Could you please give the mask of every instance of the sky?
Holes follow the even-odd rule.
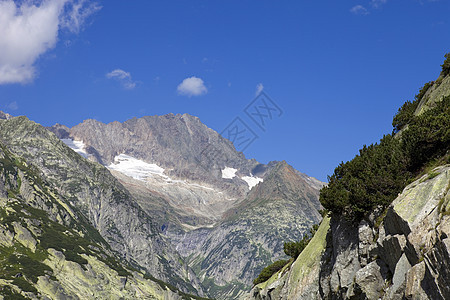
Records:
[[[106,123],[150,115],[186,113],[196,116],[209,127],[225,134],[237,124],[252,134],[251,142],[241,147],[247,158],[254,158],[263,163],[275,160],[285,160],[299,171],[325,181],[339,163],[353,158],[364,144],[374,143],[392,131],[392,118],[404,101],[413,99],[423,84],[438,77],[445,54],[450,51],[450,0],[432,0],[256,1],[241,0],[219,1],[80,0],[0,0],[0,109],[15,116],[24,115],[45,127],[60,123],[70,127],[92,118]]]

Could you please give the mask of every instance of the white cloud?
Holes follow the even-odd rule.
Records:
[[[19,107],[16,101],[14,101],[10,103],[7,105],[7,107],[10,111],[11,110],[17,110]]]
[[[19,83],[24,83],[32,81],[36,75],[37,71],[34,65],[37,59],[43,54],[55,47],[58,39],[58,33],[63,28],[67,29],[72,32],[78,32],[87,17],[100,8],[96,5],[86,0],[52,0],[18,1],[17,4],[12,0],[0,0],[0,84]]]
[[[370,4],[371,2],[371,4],[374,8],[378,8],[380,7],[388,1],[386,0],[371,0]]]
[[[350,10],[350,12],[356,15],[365,15],[369,14],[368,10],[363,6],[361,5],[357,5],[353,7]]]
[[[258,83],[256,86],[256,90],[255,95],[257,96],[263,91],[264,87],[262,83]]]
[[[126,89],[133,89],[136,87],[136,83],[132,81],[131,74],[121,69],[116,69],[106,74],[106,77],[110,79],[114,79],[120,82],[122,86]]]
[[[186,95],[190,97],[193,96],[197,96],[202,95],[207,93],[207,89],[204,84],[204,81],[200,78],[193,76],[185,79],[178,85],[177,90],[180,95]]]
[[[68,12],[62,19],[62,26],[68,28],[71,32],[75,33],[79,33],[83,25],[88,17],[101,9],[101,6],[98,5],[98,3],[92,2],[89,0],[79,0],[77,1],[69,1],[68,4],[69,7]]]

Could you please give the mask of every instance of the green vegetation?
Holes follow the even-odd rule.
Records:
[[[306,247],[312,238],[313,238],[319,227],[319,226],[320,225],[316,224],[310,229],[310,235],[306,234],[303,236],[302,240],[301,240],[297,242],[285,242],[284,245],[283,249],[285,254],[295,259],[300,255],[300,254]]]
[[[39,169],[17,157],[0,142],[0,176],[5,179],[4,187],[8,194],[5,205],[0,208],[0,221],[9,232],[14,232],[14,221],[29,231],[33,238],[37,242],[35,252],[18,242],[10,247],[0,247],[0,278],[9,281],[8,286],[0,288],[0,298],[11,299],[23,299],[21,295],[17,293],[18,290],[37,294],[36,286],[37,278],[44,275],[50,276],[50,280],[57,281],[50,266],[44,263],[45,259],[49,257],[48,249],[52,248],[63,253],[66,260],[76,262],[85,270],[90,256],[104,263],[110,268],[116,271],[119,276],[132,276],[129,271],[133,270],[126,261],[121,262],[118,254],[114,252],[100,234],[90,223],[80,208],[73,207],[67,199],[59,194],[41,175]],[[99,179],[106,188],[111,189],[116,201],[128,201],[129,195],[113,185]],[[205,299],[181,292],[173,286],[169,289],[180,295],[184,299]],[[103,176],[108,173],[106,169],[96,168],[96,176]],[[78,177],[74,177],[73,184],[74,189],[79,188]],[[26,193],[19,191],[23,181],[26,186]],[[70,150],[74,155],[73,160],[80,160],[79,155]],[[168,287],[161,280],[161,286]],[[4,130],[7,134],[13,130]],[[48,162],[49,167],[54,165]]]
[[[427,83],[418,94],[414,102],[406,102],[399,110],[393,121],[394,133],[404,128],[399,139],[390,135],[385,135],[378,144],[363,147],[355,158],[345,163],[341,163],[334,171],[333,175],[329,177],[329,184],[321,190],[320,200],[324,208],[334,213],[345,215],[349,219],[358,220],[378,206],[385,207],[391,203],[406,185],[409,181],[422,172],[426,166],[434,161],[448,160],[448,153],[450,142],[450,96],[445,97],[431,108],[418,116],[413,115],[420,100],[433,83]],[[448,54],[446,62],[450,63]]]
[[[442,70],[442,75],[445,76],[450,74],[450,53],[448,53],[443,56],[446,58],[446,59],[443,64],[442,66],[441,64]]]
[[[264,268],[259,275],[253,282],[254,285],[267,281],[272,275],[280,270],[288,263],[289,263],[289,260],[279,260],[277,261],[276,261],[272,264]]]
[[[9,286],[0,286],[0,295],[2,295],[4,300],[20,300],[27,299],[27,298],[20,294],[19,294],[12,290],[13,289]]]
[[[293,258],[290,260],[280,260],[276,261],[272,264],[264,268],[256,279],[254,279],[253,284],[256,285],[263,282],[267,281],[272,275],[280,270],[290,262],[294,261],[302,252],[308,244],[312,239],[319,228],[319,224],[314,224],[309,231],[310,234],[305,234],[301,240],[297,242],[285,242],[283,249],[285,254]]]
[[[396,133],[399,131],[412,121],[414,117],[414,113],[416,110],[420,102],[428,90],[434,83],[433,81],[426,83],[415,97],[415,100],[412,102],[407,100],[398,111],[396,115],[395,115],[393,119],[392,126],[394,127],[393,132]]]
[[[412,119],[408,126],[408,129],[402,135],[402,145],[409,162],[408,168],[412,171],[416,171],[427,163],[433,160],[444,156],[449,149],[450,141],[450,95],[443,98],[441,102],[436,103],[435,107]]]

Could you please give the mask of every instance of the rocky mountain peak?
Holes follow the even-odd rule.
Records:
[[[130,193],[142,209],[151,216],[157,227],[183,258],[201,280],[208,295],[217,298],[235,298],[246,290],[260,268],[273,259],[283,255],[282,247],[284,241],[301,239],[302,235],[315,223],[320,222],[318,192],[323,183],[297,171],[285,161],[262,164],[253,159],[247,159],[241,152],[237,152],[232,143],[204,124],[197,117],[187,114],[168,114],[160,116],[147,116],[120,122],[103,123],[95,120],[89,120],[70,128],[58,124],[49,128],[70,147],[82,156],[100,163],[106,167]],[[285,230],[289,224],[296,224],[291,230]],[[282,214],[282,220],[276,220]]]

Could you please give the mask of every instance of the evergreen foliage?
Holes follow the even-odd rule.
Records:
[[[284,242],[284,251],[286,255],[291,256],[295,260],[306,247],[317,231],[320,225],[316,224],[315,223],[309,231],[309,235],[305,234],[301,240],[297,242]],[[254,285],[267,281],[272,275],[280,270],[288,263],[294,260],[279,260],[268,266],[263,269],[257,278],[253,281]]]
[[[402,129],[406,125],[411,122],[414,116],[414,112],[415,112],[420,102],[428,90],[434,83],[433,81],[425,84],[423,87],[415,97],[415,100],[412,102],[407,100],[398,111],[396,115],[394,116],[392,124],[394,133],[396,133]]]
[[[264,268],[259,275],[253,282],[254,285],[267,281],[272,275],[282,269],[289,261],[290,260],[280,260],[276,261],[272,264]]]
[[[426,111],[419,116],[414,115],[415,108],[432,83],[427,83],[416,97],[415,101],[405,103],[394,118],[394,132],[408,125],[402,133],[400,138],[395,138],[391,135],[385,135],[378,144],[363,147],[355,158],[345,163],[341,163],[334,171],[333,175],[329,177],[329,184],[321,190],[320,200],[324,208],[334,213],[344,215],[348,218],[357,220],[366,215],[378,206],[385,207],[393,201],[411,179],[420,172],[425,165],[433,160],[448,154],[450,142],[450,96],[444,98],[432,108]]]
[[[402,135],[402,143],[403,149],[408,160],[408,166],[410,171],[414,172],[429,161],[444,156],[449,149],[450,143],[450,96],[447,96],[437,103],[435,107],[412,119],[406,131]]]
[[[284,245],[283,249],[285,254],[295,259],[299,256],[301,252],[305,249],[308,244],[317,231],[319,226],[320,225],[316,224],[310,229],[310,235],[306,234],[304,236],[301,241],[295,242],[285,242]]]
[[[443,56],[446,58],[446,59],[443,64],[442,66],[441,64],[442,70],[442,75],[445,76],[449,74],[450,74],[450,53],[448,53]]]

